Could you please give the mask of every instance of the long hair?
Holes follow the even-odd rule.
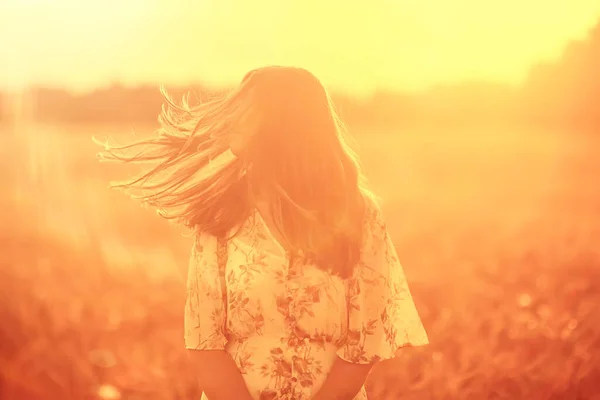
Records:
[[[160,126],[156,137],[122,146],[106,146],[100,157],[102,161],[133,162],[150,162],[155,165],[139,176],[111,186],[128,191],[132,196],[157,209],[164,218],[173,219],[187,227],[221,237],[226,237],[239,228],[254,210],[253,197],[258,194],[268,203],[271,218],[291,254],[302,254],[319,267],[342,277],[348,277],[359,260],[365,201],[373,195],[366,189],[357,156],[348,144],[344,128],[325,89],[316,77],[304,69],[288,67],[264,67],[248,73],[237,88],[224,95],[214,97],[197,105],[191,105],[187,95],[179,105],[162,89],[165,100],[159,119]],[[256,133],[249,138],[242,155],[234,158],[229,151],[229,138],[239,127],[241,113],[248,108],[262,117]]]

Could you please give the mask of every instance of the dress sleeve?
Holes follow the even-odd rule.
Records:
[[[373,203],[369,203],[366,213],[360,261],[352,276],[346,282],[348,313],[348,330],[345,343],[338,349],[337,355],[344,360],[352,363],[366,364],[394,357],[396,351],[402,347],[428,344],[428,338],[412,299],[405,276],[394,246],[389,236],[379,208]]]
[[[184,341],[186,349],[203,350],[223,350],[227,342],[225,334],[226,312],[225,298],[224,294],[226,289],[222,285],[222,281],[217,260],[217,241],[216,237],[200,233],[195,239],[191,254],[187,280],[187,288],[184,319]]]

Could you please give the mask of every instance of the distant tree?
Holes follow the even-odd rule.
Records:
[[[528,78],[523,87],[522,93],[523,109],[532,119],[553,124],[559,123],[579,127],[596,128],[600,126],[600,22],[592,29],[586,39],[569,42],[560,59],[553,63],[539,64],[531,70]]]

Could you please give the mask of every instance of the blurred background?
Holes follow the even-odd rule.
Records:
[[[135,168],[97,164],[92,136],[125,141],[154,133],[162,100],[157,87],[163,83],[176,97],[191,89],[200,95],[223,91],[239,82],[247,70],[269,64],[298,65],[313,71],[329,89],[353,137],[374,190],[383,198],[383,209],[431,341],[428,347],[401,350],[396,359],[378,364],[367,385],[373,399],[600,399],[600,358],[600,12],[598,0],[481,2],[476,0],[372,0],[368,2],[244,0],[194,1],[139,0],[94,2],[78,0],[0,0],[0,399],[191,399],[200,396],[183,350],[182,331],[185,274],[191,242],[183,232],[120,193],[107,190],[108,181],[136,172]]]

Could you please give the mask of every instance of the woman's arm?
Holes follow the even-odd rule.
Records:
[[[364,384],[371,369],[374,364],[360,364],[350,363],[337,357],[332,368],[322,386],[312,400],[352,400],[359,392]]]
[[[232,399],[245,400],[253,400],[249,392],[242,376],[234,361],[226,351],[222,350],[187,350],[197,375],[199,384],[201,389],[210,400],[228,400]]]
[[[369,200],[365,220],[363,240],[361,248],[361,259],[351,277],[346,280],[346,293],[348,304],[348,329],[346,343],[337,350],[338,357],[322,388],[315,396],[314,400],[337,399],[352,399],[361,389],[372,367],[376,362],[394,357],[399,348],[409,345],[420,345],[428,343],[428,339],[414,304],[394,246],[388,234],[381,212],[376,204]]]
[[[227,299],[224,278],[224,262],[223,255],[219,256],[220,247],[217,238],[209,235],[198,235],[195,241],[190,261],[188,276],[184,323],[184,341],[200,387],[210,400],[228,400],[233,399],[248,400],[252,399],[241,373],[231,356],[225,350],[228,341],[225,331],[227,319]]]

